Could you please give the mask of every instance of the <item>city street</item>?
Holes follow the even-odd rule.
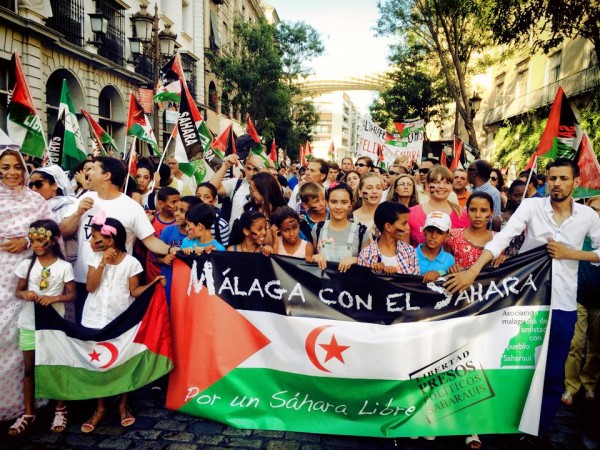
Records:
[[[51,407],[46,407],[40,412],[32,430],[22,437],[12,439],[7,436],[8,423],[0,423],[0,450],[25,449],[163,449],[174,450],[242,448],[249,449],[282,450],[361,449],[391,449],[396,448],[408,450],[435,449],[467,449],[463,437],[439,438],[434,441],[398,439],[396,443],[391,439],[362,438],[275,431],[241,430],[163,409],[164,393],[158,395],[147,387],[131,395],[131,401],[137,420],[131,428],[122,428],[118,422],[116,401],[109,404],[110,417],[89,435],[80,432],[80,424],[93,413],[94,402],[69,402],[69,416],[70,422],[67,432],[58,435],[49,431],[52,415]],[[576,402],[572,408],[561,408],[556,423],[555,430],[551,437],[554,447],[558,450],[580,450],[581,432],[582,402]],[[484,450],[509,450],[518,449],[517,436],[481,436]]]

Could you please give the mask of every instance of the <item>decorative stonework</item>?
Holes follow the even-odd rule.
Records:
[[[52,9],[49,0],[18,0],[18,13],[25,18],[36,22],[42,24],[44,24],[47,18],[52,17]]]

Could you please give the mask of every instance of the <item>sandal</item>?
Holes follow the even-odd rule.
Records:
[[[129,427],[129,426],[133,425],[136,420],[132,413],[132,412],[128,405],[127,407],[123,408],[120,409],[121,426],[124,427]]]
[[[573,402],[573,395],[569,390],[565,390],[561,397],[561,403],[566,406],[572,406]]]
[[[34,415],[23,415],[18,418],[15,422],[9,429],[8,434],[11,436],[16,436],[20,435],[26,431],[28,427],[34,423],[36,416]]]
[[[67,420],[67,415],[68,411],[65,405],[62,409],[56,408],[54,418],[50,430],[55,433],[62,433],[66,429],[68,421]]]
[[[81,427],[81,432],[85,433],[89,433],[93,432],[98,425],[104,418],[105,413],[104,410],[100,411],[96,410],[91,418],[86,421]]]
[[[471,449],[477,450],[481,448],[482,447],[482,443],[478,436],[479,435],[471,435],[473,436],[468,436],[465,441],[467,446]]]

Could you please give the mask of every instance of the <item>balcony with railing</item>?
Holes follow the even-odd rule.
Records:
[[[83,45],[83,31],[84,15],[83,0],[50,0],[53,14],[46,22],[46,26],[64,35],[65,39],[69,42],[80,47]]]
[[[108,27],[106,35],[102,37],[102,43],[98,50],[98,54],[122,66],[125,64],[124,50],[125,48],[125,17],[123,8],[115,2],[110,0],[96,0],[96,11],[105,15],[108,19]],[[98,35],[95,39],[98,40]]]
[[[596,65],[580,71],[549,84],[539,89],[529,92],[525,95],[515,98],[511,96],[507,96],[506,101],[487,111],[484,116],[484,125],[489,125],[534,110],[552,103],[555,97],[558,87],[561,85],[567,96],[571,97],[586,92],[595,88],[600,87],[600,67]]]

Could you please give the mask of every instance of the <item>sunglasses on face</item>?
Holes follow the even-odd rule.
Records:
[[[362,163],[356,163],[355,166],[358,167],[368,167],[368,164]]]
[[[419,171],[420,174],[424,174],[425,175],[429,173],[429,168],[420,168]]]
[[[498,179],[498,177],[492,177],[494,176],[490,177],[490,180],[495,181],[499,180]]]
[[[400,175],[400,172],[390,171],[389,170],[388,174],[394,176]]]
[[[35,187],[36,189],[40,189],[46,181],[47,180],[35,180],[37,181],[29,182],[29,188],[31,189]]]

